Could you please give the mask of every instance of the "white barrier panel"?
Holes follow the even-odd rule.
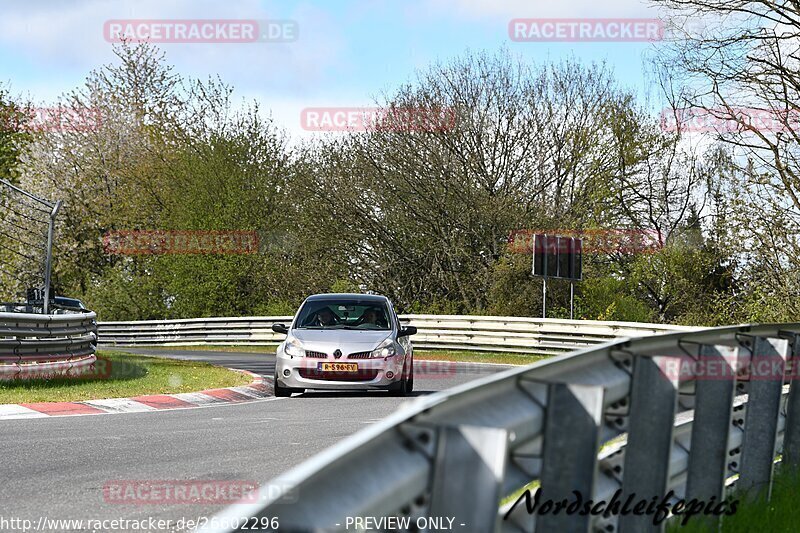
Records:
[[[32,377],[76,376],[91,370],[95,357],[97,337],[96,315],[92,312],[61,312],[49,315],[15,312],[0,312],[0,380],[5,380]]]
[[[418,332],[413,339],[415,347],[421,348],[511,352],[544,355],[554,355],[624,337],[635,337],[675,331],[691,331],[697,328],[669,325],[623,322],[592,321],[461,315],[424,315],[413,314],[400,316],[401,322],[417,327]],[[103,322],[99,324],[100,343],[114,345],[246,345],[275,346],[285,337],[272,331],[272,324],[292,322],[290,316],[271,317],[211,318],[155,321]]]

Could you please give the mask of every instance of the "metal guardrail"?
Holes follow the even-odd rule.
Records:
[[[58,314],[42,314],[0,311],[0,380],[28,377],[51,377],[56,375],[75,376],[90,371],[96,359],[95,355],[97,340],[96,314],[92,312],[70,312],[61,309]]]
[[[454,315],[449,316],[412,314],[400,316],[401,320],[417,327],[418,333],[414,338],[414,347],[466,350],[503,351],[544,355],[554,355],[624,337],[642,336],[671,331],[690,331],[697,328],[667,325],[618,322],[566,320],[510,317]],[[105,344],[128,345],[181,345],[204,344],[233,345],[277,345],[285,336],[273,332],[271,328],[274,323],[289,323],[293,318],[289,316],[274,317],[212,318],[157,321],[105,322],[99,325],[100,340]]]
[[[419,517],[454,517],[453,531],[487,532],[570,531],[659,531],[652,514],[541,513],[545,504],[530,514],[524,502],[511,509],[513,502],[497,503],[534,481],[538,481],[543,501],[576,501],[575,490],[586,499],[611,501],[618,490],[619,501],[658,498],[721,502],[732,484],[745,491],[770,488],[776,454],[795,469],[800,462],[800,388],[783,384],[796,372],[800,351],[800,324],[731,326],[618,340],[494,375],[405,403],[394,415],[350,437],[259,488],[257,502],[234,505],[205,523],[204,533],[268,528],[277,522],[276,531],[351,531],[353,517],[397,517],[415,522]]]

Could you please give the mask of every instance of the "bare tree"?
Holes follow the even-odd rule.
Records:
[[[675,104],[683,104],[684,114],[676,114],[676,123],[687,128],[709,131],[730,147],[738,167],[738,178],[732,189],[738,211],[737,219],[747,231],[743,242],[742,251],[759,281],[776,290],[797,290],[800,284],[797,273],[800,265],[800,76],[800,4],[793,0],[655,0],[655,4],[668,7],[676,37],[659,55],[658,60],[683,89]]]
[[[583,66],[573,61],[537,67],[523,64],[506,53],[471,55],[420,73],[416,81],[379,101],[389,117],[439,112],[443,120],[428,127],[393,122],[381,123],[366,133],[355,133],[320,150],[320,163],[311,182],[326,215],[326,226],[338,220],[350,221],[345,230],[357,236],[349,254],[357,280],[364,285],[392,295],[405,305],[451,302],[453,312],[485,309],[494,266],[505,251],[510,231],[521,228],[578,227],[606,216],[605,210],[596,208],[613,194],[606,181],[619,173],[618,142],[631,140],[615,135],[612,118],[622,113],[619,109],[631,106],[632,100],[615,86],[610,72],[602,65]]]

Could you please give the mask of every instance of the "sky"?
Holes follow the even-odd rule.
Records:
[[[257,102],[290,136],[311,136],[301,121],[302,110],[311,107],[350,107],[371,105],[382,95],[415,78],[415,72],[473,51],[497,51],[505,48],[525,61],[540,62],[574,58],[587,63],[605,61],[614,71],[621,85],[639,93],[657,97],[645,58],[660,42],[589,42],[581,40],[565,42],[516,42],[509,37],[509,22],[513,19],[657,19],[661,13],[648,3],[637,0],[346,0],[335,1],[261,0],[0,0],[0,82],[13,93],[44,107],[56,103],[60,95],[80,85],[90,71],[115,60],[107,26],[114,21],[256,20],[263,29],[265,21],[285,21],[273,25],[284,42],[183,42],[158,44],[178,73],[200,79],[215,75],[234,87],[236,98]]]

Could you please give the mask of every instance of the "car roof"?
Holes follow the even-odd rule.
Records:
[[[55,303],[69,307],[76,307],[85,308],[83,302],[79,299],[61,296],[55,296],[54,299]]]
[[[319,301],[345,299],[356,299],[364,301],[377,302],[383,303],[389,300],[384,295],[349,293],[329,293],[327,294],[316,294],[308,297],[306,301]]]

